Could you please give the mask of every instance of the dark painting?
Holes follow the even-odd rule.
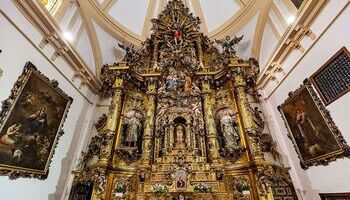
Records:
[[[25,176],[31,174],[36,174],[42,178],[46,176],[54,149],[58,140],[58,137],[62,134],[61,129],[69,107],[72,100],[62,91],[57,87],[58,83],[54,81],[50,81],[39,72],[31,63],[27,63],[22,74],[16,82],[9,99],[4,101],[1,115],[0,128],[0,167]]]
[[[72,189],[70,193],[69,200],[90,200],[92,195],[93,188],[93,184],[90,182],[80,182],[73,184],[73,185]]]
[[[289,135],[295,146],[301,160],[302,165],[306,166],[314,164],[324,164],[342,154],[346,151],[348,151],[348,147],[346,144],[339,131],[334,124],[328,113],[316,95],[308,81],[294,92],[290,93],[290,96],[279,108],[285,122],[290,133]]]

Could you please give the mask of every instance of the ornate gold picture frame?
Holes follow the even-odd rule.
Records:
[[[289,132],[288,136],[292,141],[300,159],[301,166],[304,168],[308,168],[309,166],[322,164],[326,165],[330,162],[338,158],[349,154],[349,147],[333,121],[330,115],[313,89],[308,79],[294,92],[290,92],[288,97],[283,104],[278,107],[287,128]]]
[[[12,180],[19,177],[33,177],[43,179],[47,177],[51,160],[59,138],[64,133],[61,129],[72,101],[72,98],[66,95],[62,90],[58,88],[58,83],[54,80],[50,81],[47,77],[40,73],[32,63],[28,62],[25,66],[23,72],[14,85],[9,98],[3,102],[0,114],[0,174],[9,176]]]

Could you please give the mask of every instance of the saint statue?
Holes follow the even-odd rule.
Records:
[[[185,80],[184,92],[190,93],[192,90],[192,81],[190,76],[186,75]]]
[[[240,137],[239,132],[237,128],[237,124],[236,123],[231,115],[232,114],[227,114],[220,118],[220,125],[221,131],[224,137],[226,147],[230,147],[239,146],[240,144]]]
[[[177,139],[176,143],[179,144],[184,144],[185,140],[184,135],[184,129],[182,125],[178,125],[176,128],[176,141]]]
[[[142,126],[139,120],[134,116],[127,121],[127,125],[125,137],[126,137],[125,141],[125,145],[130,147],[134,147],[136,146],[138,137],[141,131],[141,128]]]

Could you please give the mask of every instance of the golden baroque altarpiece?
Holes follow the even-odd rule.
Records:
[[[254,89],[256,77],[260,68],[254,59],[242,60],[237,57],[234,47],[243,37],[226,38],[221,41],[216,41],[216,45],[199,31],[200,19],[193,16],[181,1],[174,0],[169,2],[166,8],[157,19],[152,20],[153,25],[151,37],[144,42],[141,49],[136,50],[133,46],[119,45],[127,51],[122,61],[113,65],[105,65],[102,70],[103,87],[102,92],[105,97],[113,97],[109,113],[101,117],[96,126],[98,134],[92,137],[88,150],[84,152],[78,168],[74,173],[73,187],[86,183],[90,188],[85,188],[86,192],[73,193],[79,189],[72,189],[70,199],[90,199],[99,200],[132,199],[144,200],[153,199],[221,199],[287,199],[297,199],[287,170],[264,158],[264,151],[275,151],[275,145],[268,134],[263,133],[264,123],[258,109],[251,106],[249,98],[256,94]],[[221,46],[220,51],[215,46]]]

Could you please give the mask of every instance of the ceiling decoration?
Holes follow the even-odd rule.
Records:
[[[75,48],[80,56],[95,74],[96,78],[100,78],[100,72],[102,65],[106,63],[117,62],[122,58],[125,51],[117,46],[118,42],[128,45],[132,44],[137,48],[141,48],[141,42],[150,36],[152,23],[152,19],[156,17],[163,11],[169,0],[69,0],[64,0],[59,3],[58,8],[51,12],[52,17],[60,28],[68,43]],[[268,0],[264,1],[256,0],[182,0],[186,7],[192,12],[194,17],[198,17],[201,22],[199,26],[200,31],[207,35],[210,40],[223,39],[227,35],[232,37],[235,35],[245,35],[244,39],[237,46],[237,54],[241,57],[246,58],[253,57],[257,59],[262,67],[268,62],[273,51],[289,25],[288,22],[289,18],[296,15],[297,10],[290,0]]]

